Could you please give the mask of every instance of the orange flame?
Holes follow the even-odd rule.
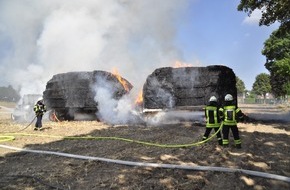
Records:
[[[187,67],[193,67],[193,65],[191,64],[183,63],[179,61],[176,61],[174,67],[173,65],[174,68]]]
[[[112,72],[113,74],[118,80],[122,85],[127,92],[131,89],[129,89],[129,83],[128,85],[127,81],[124,80],[120,75],[117,69],[115,68],[114,67]]]
[[[135,104],[139,105],[143,103],[143,91],[141,90],[138,95],[137,99],[135,100]]]

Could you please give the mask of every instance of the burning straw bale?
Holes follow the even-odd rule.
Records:
[[[214,95],[218,98],[218,101],[222,104],[224,100],[224,96],[228,93],[232,94],[236,103],[237,100],[236,77],[232,69],[225,66],[217,65],[202,67],[190,67],[174,68],[168,67],[156,69],[151,75],[149,75],[143,87],[143,101],[144,109],[168,109],[187,106],[202,106],[206,104],[211,96]]]
[[[96,117],[95,113],[99,110],[97,109],[98,103],[94,99],[96,95],[96,89],[100,87],[110,88],[114,99],[119,99],[125,94],[132,89],[132,85],[125,79],[121,77],[108,72],[97,70],[98,71],[86,72],[71,72],[54,75],[51,79],[47,82],[46,89],[43,94],[44,99],[48,108],[55,111],[59,119],[68,120],[74,120],[75,113],[90,114]]]

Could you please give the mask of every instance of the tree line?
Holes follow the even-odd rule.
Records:
[[[10,85],[7,87],[0,87],[0,101],[15,102],[17,102],[20,98],[20,96],[18,92]]]
[[[264,46],[260,53],[266,57],[266,61],[264,64],[266,68],[270,74],[262,73],[256,77],[256,81],[253,85],[253,91],[261,95],[265,96],[265,93],[270,92],[277,98],[286,98],[290,93],[290,13],[289,9],[290,5],[290,0],[241,0],[239,5],[237,6],[238,11],[244,11],[250,16],[254,10],[262,10],[262,16],[259,22],[259,25],[269,26],[275,23],[279,23],[279,27],[277,30],[273,31],[269,38],[264,42]]]

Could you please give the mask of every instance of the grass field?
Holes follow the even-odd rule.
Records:
[[[9,132],[17,132],[10,134],[16,137],[13,141],[2,142],[4,145],[35,150],[55,151],[80,155],[137,162],[197,166],[208,166],[234,168],[256,171],[290,177],[290,147],[289,143],[290,131],[290,123],[284,118],[289,118],[290,112],[273,106],[242,105],[243,111],[250,116],[255,116],[258,120],[247,123],[238,123],[242,144],[242,149],[236,149],[233,145],[233,140],[230,136],[230,147],[226,148],[219,146],[215,137],[210,141],[199,146],[183,148],[164,148],[116,140],[100,140],[78,139],[70,140],[63,138],[64,136],[85,137],[119,137],[162,144],[186,144],[200,141],[204,132],[204,125],[192,122],[168,123],[156,126],[127,124],[128,125],[110,125],[102,122],[92,121],[53,122],[49,121],[43,121],[43,131],[33,131],[33,124],[25,129],[28,123],[19,123],[9,120],[9,114],[0,111],[0,135]],[[84,189],[97,190],[102,189],[129,190],[142,189],[197,190],[227,189],[242,190],[290,190],[290,183],[281,181],[252,176],[237,172],[233,173],[208,171],[201,171],[144,167],[136,167],[98,161],[76,159],[51,155],[29,153],[0,148],[0,189],[8,190],[65,189]]]

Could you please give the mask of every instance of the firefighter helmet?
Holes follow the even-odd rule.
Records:
[[[37,102],[42,102],[43,104],[43,98],[41,97],[37,99]]]
[[[233,101],[233,96],[231,94],[227,94],[225,97],[225,101]]]
[[[211,96],[209,100],[211,102],[217,102],[217,98],[215,96]]]

